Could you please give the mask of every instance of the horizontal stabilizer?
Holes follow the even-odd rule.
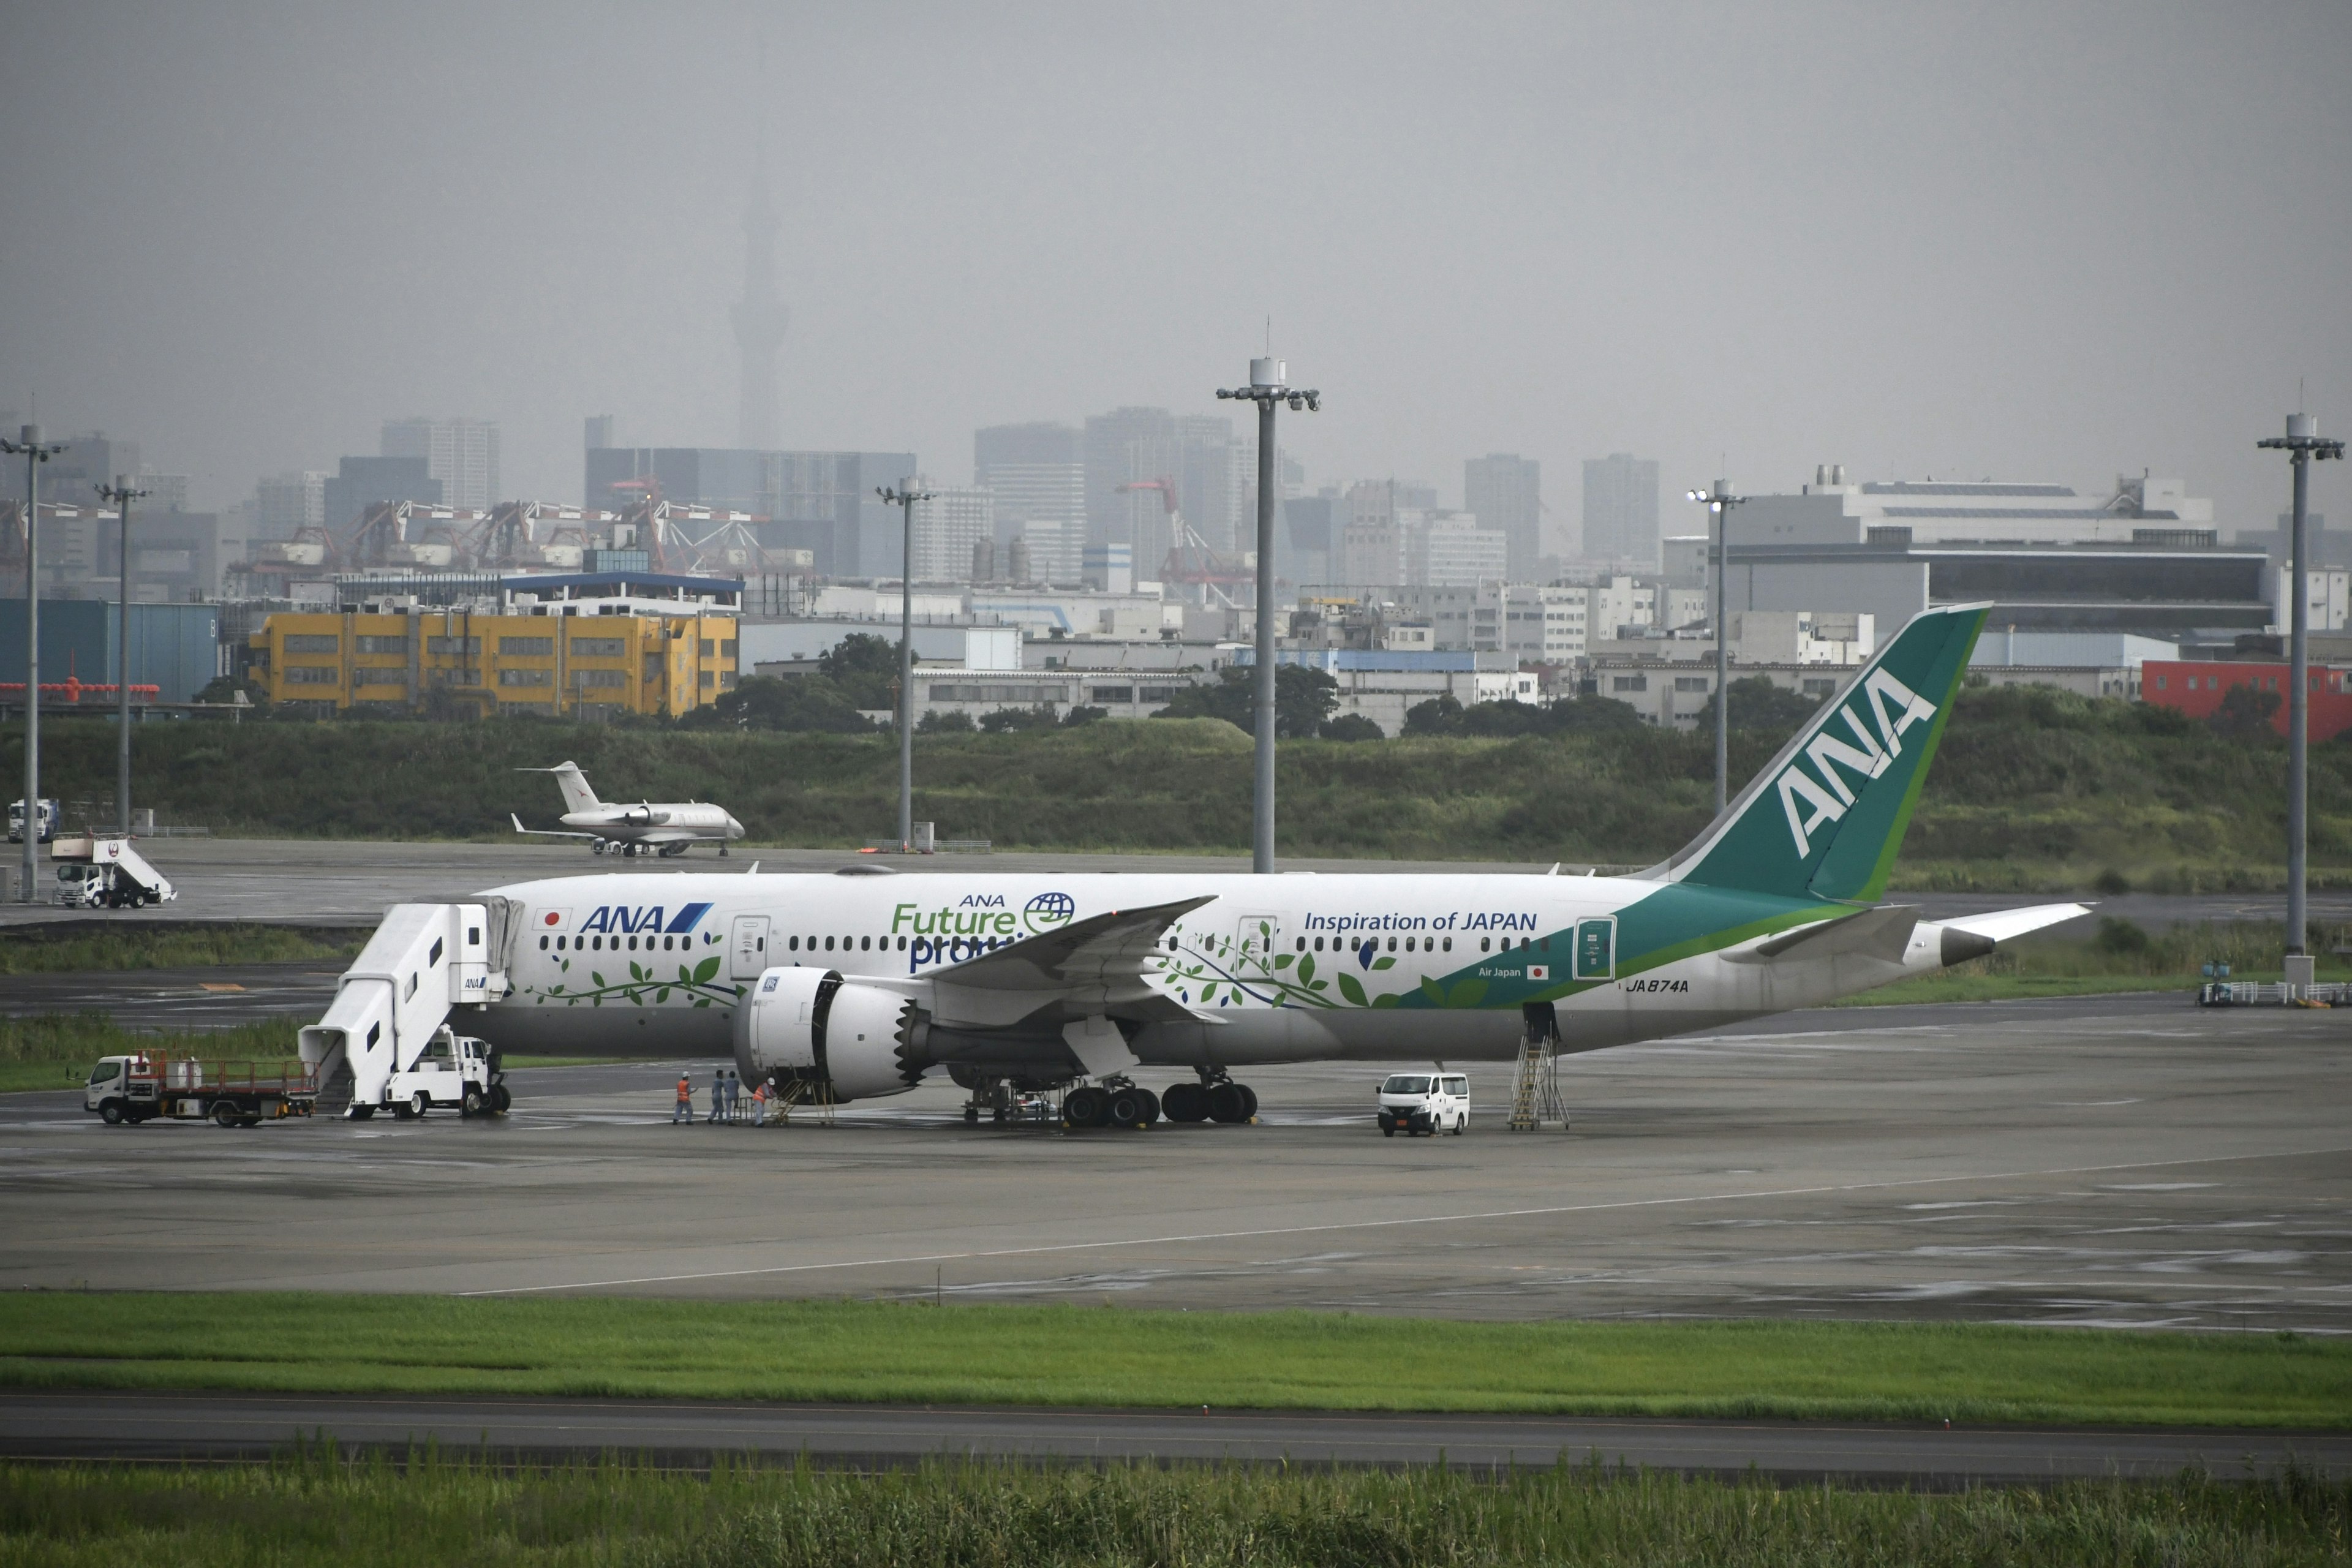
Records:
[[[1748,952],[1726,955],[1734,963],[1808,963],[1851,955],[1868,956],[1895,964],[1903,961],[1920,915],[1916,906],[1888,906],[1864,910],[1830,921],[1811,924],[1763,942]]]
[[[2089,906],[2078,903],[2060,903],[1990,912],[1942,922],[1948,931],[1959,931],[1997,942],[2007,941],[2091,913]]]

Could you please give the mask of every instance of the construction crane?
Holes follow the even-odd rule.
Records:
[[[1117,493],[1156,491],[1160,494],[1172,543],[1161,568],[1162,581],[1182,583],[1192,588],[1199,603],[1207,607],[1213,599],[1223,608],[1236,609],[1243,607],[1242,600],[1231,590],[1255,582],[1255,573],[1216,552],[1180,513],[1175,481],[1165,477],[1118,485]]]

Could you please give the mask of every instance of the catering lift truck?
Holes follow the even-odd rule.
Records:
[[[58,901],[68,906],[84,908],[133,908],[177,900],[176,890],[166,878],[134,848],[130,837],[114,835],[79,834],[58,837],[52,845],[51,855],[57,865]]]
[[[299,1061],[235,1061],[201,1059],[159,1052],[105,1057],[94,1066],[85,1089],[85,1108],[109,1124],[139,1123],[160,1117],[180,1120],[211,1120],[221,1127],[254,1127],[268,1120],[310,1116],[316,1101],[316,1077]]]

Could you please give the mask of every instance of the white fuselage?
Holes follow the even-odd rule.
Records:
[[[1248,875],[1004,873],[750,875],[654,872],[555,879],[503,887],[484,896],[514,900],[517,938],[505,969],[512,991],[465,1026],[507,1048],[573,1054],[720,1055],[728,1050],[735,994],[772,966],[819,966],[846,976],[913,982],[1073,920],[1208,897],[1171,929],[1145,966],[1152,987],[1197,1018],[1144,1024],[1129,1043],[1143,1065],[1181,1068],[1316,1059],[1509,1059],[1524,1036],[1523,1002],[1551,1002],[1564,1050],[1585,1050],[1721,1026],[1738,1019],[1820,1003],[1940,966],[1939,927],[1922,921],[1894,953],[1756,959],[1770,931],[1731,941],[1727,933],[1828,915],[1770,898],[1627,879],[1474,875]],[[1691,940],[1677,939],[1675,920],[1693,924]]]
[[[602,804],[591,809],[567,813],[560,819],[567,828],[590,833],[614,843],[659,844],[702,841],[724,842],[742,838],[745,829],[721,806],[700,803],[641,804],[636,805]]]

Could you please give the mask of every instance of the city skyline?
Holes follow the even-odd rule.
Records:
[[[2233,528],[2274,515],[2281,481],[2251,447],[2300,396],[2331,430],[2352,425],[2352,327],[2327,305],[2352,229],[2352,175],[2325,148],[2352,143],[2352,112],[2330,86],[2352,53],[2341,8],[2276,6],[2252,26],[2187,5],[2147,5],[2125,16],[1997,11],[1971,27],[1818,4],[1753,16],[1692,5],[1449,17],[1409,9],[1359,28],[1312,5],[1267,23],[1255,55],[1209,47],[1223,12],[1176,22],[1031,5],[983,17],[914,5],[898,22],[905,113],[877,120],[854,80],[881,24],[852,14],[805,16],[759,78],[754,10],[723,5],[659,24],[669,47],[717,60],[699,87],[721,107],[774,101],[776,213],[793,246],[781,282],[793,327],[775,439],[793,450],[908,450],[954,461],[980,426],[1140,405],[1200,417],[1265,342],[1326,392],[1326,417],[1298,426],[1295,454],[1315,477],[1449,473],[1466,455],[1515,451],[1562,476],[1601,452],[1654,455],[1670,495],[1723,471],[1747,489],[1792,486],[1823,460],[1876,477],[1992,474],[2086,487],[2147,467],[2188,476]],[[243,500],[258,479],[372,450],[380,423],[418,409],[466,409],[501,426],[509,493],[566,498],[584,410],[612,409],[638,441],[710,446],[738,440],[748,148],[740,116],[614,117],[646,38],[615,16],[525,5],[481,21],[456,58],[434,58],[435,9],[300,29],[276,5],[247,0],[194,17],[160,5],[36,13],[0,70],[0,122],[18,150],[11,228],[45,240],[0,251],[0,407],[38,407],[50,432],[119,431],[205,509]],[[409,111],[390,129],[351,118],[333,87],[356,54],[411,80]],[[1173,109],[1257,93],[1283,100],[1300,130],[1264,164],[1240,128]],[[93,121],[57,59],[106,57],[123,89],[124,112]],[[576,89],[514,118],[488,87],[554,61]],[[203,149],[173,136],[201,106],[223,106]],[[1269,236],[1299,258],[1277,276],[1251,260]],[[1661,89],[1712,71],[1705,95]],[[1144,88],[1124,64],[1165,60]],[[584,243],[625,222],[630,244]]]

